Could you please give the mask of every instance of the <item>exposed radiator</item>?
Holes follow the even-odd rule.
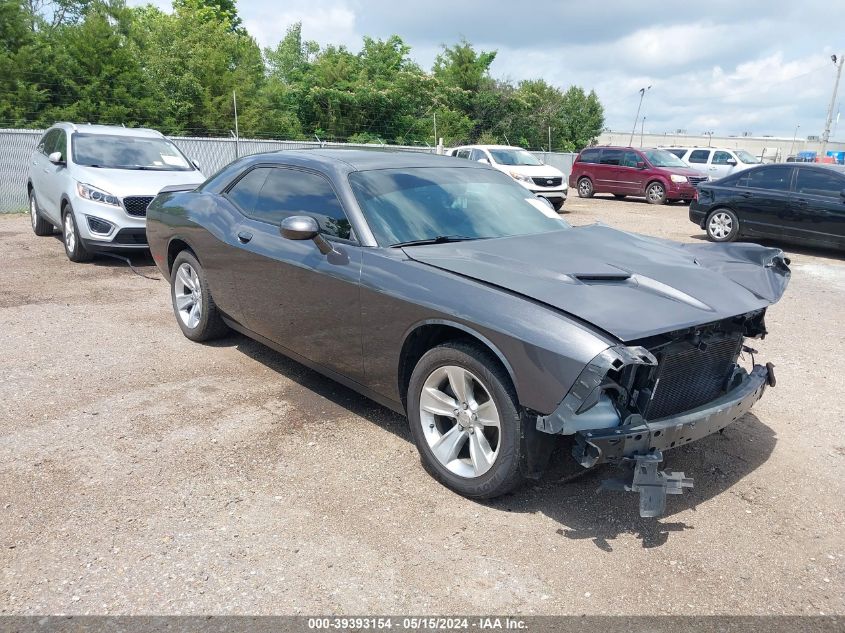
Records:
[[[648,420],[654,420],[673,415],[695,408],[713,400],[723,394],[742,344],[742,336],[738,334],[708,342],[703,349],[686,344],[673,344],[657,354],[659,362],[653,394],[642,417]]]

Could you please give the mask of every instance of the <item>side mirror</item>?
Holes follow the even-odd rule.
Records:
[[[60,152],[53,152],[48,155],[48,159],[51,163],[59,165],[63,165],[65,161],[62,160],[62,156]]]
[[[319,233],[319,226],[317,222],[313,217],[307,216],[291,216],[283,220],[280,225],[280,233],[285,239],[296,240],[313,240],[322,254],[327,255],[335,251],[332,247]]]
[[[636,168],[639,169],[645,169],[646,167],[646,163],[643,161],[638,161],[636,164]]]
[[[477,162],[485,164],[490,164],[489,160],[485,158],[482,158],[477,160]]]
[[[731,158],[726,161],[726,164],[733,166],[736,166],[737,164],[737,160],[732,158]]]

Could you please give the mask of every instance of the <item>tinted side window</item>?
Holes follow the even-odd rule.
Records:
[[[739,185],[744,187],[784,191],[789,191],[792,169],[793,168],[789,167],[771,166],[749,171],[743,178]]]
[[[587,163],[596,163],[599,161],[600,151],[602,150],[594,149],[588,149],[582,151],[578,162]]]
[[[623,150],[606,149],[602,152],[600,164],[609,165],[618,165],[621,163],[623,155]]]
[[[470,156],[470,160],[474,161],[478,161],[482,159],[487,159],[487,157],[483,151],[477,149],[473,149]]]
[[[238,206],[245,215],[252,216],[258,196],[270,170],[269,168],[257,168],[252,170],[242,177],[227,193],[228,198]]]
[[[626,151],[624,154],[621,165],[623,166],[636,168],[638,162],[644,161],[640,157],[638,153],[633,151]]]
[[[43,138],[41,144],[42,152],[46,155],[48,155],[54,151],[53,149],[59,130],[57,129],[52,129],[47,132]]]
[[[728,152],[720,151],[716,151],[712,159],[711,164],[718,165],[727,165],[729,160],[733,158]]]
[[[796,180],[796,191],[800,193],[838,198],[845,187],[845,177],[832,173],[827,173],[819,169],[811,169],[799,168]]]
[[[688,163],[701,164],[706,164],[711,152],[708,150],[696,150],[692,151],[688,159]]]
[[[274,168],[270,172],[258,197],[254,210],[251,215],[254,219],[278,225],[284,218],[296,215],[306,215],[316,218],[322,233],[344,239],[350,239],[351,226],[332,187],[327,179],[319,175],[292,169]]]
[[[470,154],[470,150],[464,149],[460,150],[458,150],[455,155],[457,158],[468,159]]]
[[[61,160],[64,161],[66,160],[67,148],[67,139],[66,132],[61,129],[56,130],[57,134],[53,145],[50,152],[59,152],[61,155]]]

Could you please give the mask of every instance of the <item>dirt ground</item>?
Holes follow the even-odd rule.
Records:
[[[26,215],[0,217],[0,614],[313,614],[317,613],[706,614],[845,614],[845,419],[842,380],[845,255],[784,246],[793,260],[793,279],[784,299],[769,311],[770,337],[754,344],[761,359],[775,362],[779,382],[747,416],[724,433],[667,454],[666,466],[695,478],[695,489],[669,499],[667,515],[657,520],[638,518],[636,495],[597,491],[608,470],[562,485],[553,477],[492,503],[471,502],[438,485],[421,467],[403,418],[241,336],[202,346],[183,338],[171,311],[167,283],[135,275],[121,262],[104,258],[85,265],[68,263],[58,237],[35,238]],[[702,239],[683,205],[658,206],[600,198],[567,201],[565,217],[575,225],[601,221],[617,228],[686,241]],[[150,259],[135,257],[140,273],[160,278]]]

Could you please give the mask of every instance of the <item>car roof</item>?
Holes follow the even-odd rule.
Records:
[[[826,163],[807,163],[793,162],[788,165],[803,169],[810,168],[821,168],[831,170],[841,174],[845,174],[845,165]]]
[[[465,145],[459,146],[453,149],[463,149],[467,148],[484,149],[512,149],[521,150],[525,148],[517,146],[504,145],[494,144],[474,144],[472,145]]]
[[[345,171],[360,171],[380,169],[426,167],[452,167],[456,166],[483,169],[490,169],[486,165],[478,164],[444,155],[439,155],[426,152],[407,151],[384,149],[336,149],[315,148],[311,149],[300,149],[284,150],[252,156],[253,162],[277,162],[281,164],[296,164],[302,166],[314,165],[331,166],[346,165]]]
[[[164,137],[162,133],[156,130],[148,128],[134,128],[121,126],[117,126],[93,124],[77,124],[70,122],[60,122],[52,126],[79,133],[99,134],[103,135],[126,136],[158,138]]]
[[[708,150],[725,151],[732,152],[741,151],[741,148],[731,148],[712,146],[708,147],[702,146],[665,146],[658,149],[664,149],[669,151],[674,150],[694,151],[697,150]]]

